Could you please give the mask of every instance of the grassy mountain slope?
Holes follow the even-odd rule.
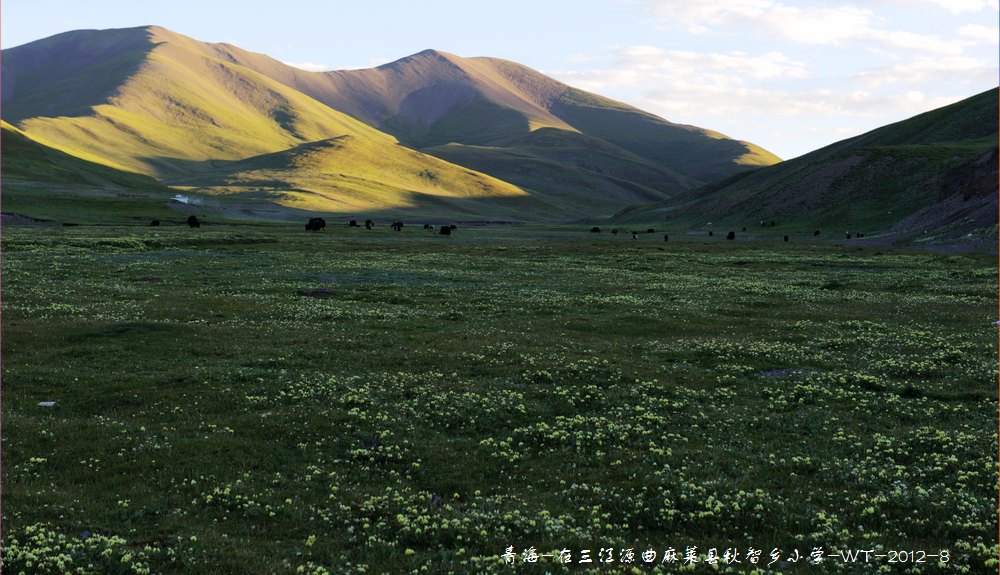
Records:
[[[541,128],[503,146],[478,146],[454,143],[422,149],[426,153],[482,172],[496,175],[525,189],[544,196],[554,203],[572,202],[573,196],[587,189],[592,213],[615,211],[614,206],[665,199],[690,187],[691,180],[604,141],[578,133],[555,128]]]
[[[518,199],[547,213],[558,212],[559,207],[531,202],[526,192],[510,184],[398,145],[386,146],[371,139],[346,135],[335,138],[304,144],[291,149],[231,162],[212,161],[195,176],[167,180],[172,184],[195,187],[202,191],[220,195],[239,194],[241,198],[255,197],[292,208],[324,212],[403,211],[416,209],[423,199],[434,198],[437,205],[450,198],[461,201],[475,198]]]
[[[67,32],[11,49],[4,50],[1,68],[3,114],[6,121],[14,123],[34,116],[80,116],[89,115],[93,106],[107,104],[119,86],[139,70],[156,45],[142,30],[133,28],[112,30],[83,30]]]
[[[0,130],[2,134],[2,162],[4,183],[9,184],[14,180],[22,180],[66,184],[78,184],[103,187],[119,187],[125,189],[170,191],[151,176],[130,172],[126,172],[76,157],[33,140],[17,128],[3,121]]]
[[[169,218],[178,215],[165,207],[165,202],[176,192],[148,176],[120,170],[79,158],[36,142],[19,130],[4,121],[0,130],[0,149],[2,153],[3,203],[5,212],[58,221],[146,221],[152,218]]]
[[[749,225],[762,220],[840,230],[879,229],[892,226],[920,211],[939,214],[937,218],[921,218],[921,233],[944,226],[951,226],[961,209],[933,209],[935,205],[970,188],[980,191],[960,199],[984,203],[974,211],[992,213],[995,226],[997,181],[995,172],[981,168],[997,147],[998,129],[998,89],[993,89],[957,103],[834,144],[792,160],[705,186],[667,201],[631,208],[616,216],[623,221],[674,221],[693,225],[711,222],[733,225]],[[956,233],[973,233],[974,228],[956,227]]]
[[[749,142],[734,140],[716,132],[692,126],[674,124],[656,116],[593,94],[570,88],[565,91],[553,107],[557,114],[583,133],[608,141],[635,154],[662,165],[675,166],[676,171],[703,183],[725,177],[751,168],[772,165],[781,161],[778,157]]]
[[[189,171],[190,163],[213,159],[235,159],[286,149],[305,142],[347,134],[378,139],[390,145],[394,140],[376,130],[257,73],[215,58],[202,44],[158,27],[131,29],[131,36],[144,36],[150,47],[135,71],[116,86],[119,76],[97,76],[85,92],[109,92],[106,102],[91,106],[92,113],[73,117],[50,117],[26,102],[39,101],[37,108],[50,107],[44,98],[58,83],[38,83],[22,87],[22,69],[18,66],[6,92],[11,106],[33,117],[20,120],[17,125],[28,133],[71,150],[78,150],[106,160],[107,164],[164,177]],[[64,58],[57,45],[49,55],[49,61]],[[70,109],[78,109],[91,101],[81,100],[66,104]],[[85,62],[95,58],[86,54]],[[84,78],[76,83],[88,85]]]
[[[734,140],[710,130],[676,124],[621,103],[567,86],[525,66],[498,58],[464,58],[430,49],[376,68],[318,73],[299,71],[265,56],[249,53],[230,46],[219,47],[229,58],[394,135],[408,145],[422,149],[455,143],[495,148],[510,146],[512,142],[540,128],[555,128],[599,138],[698,184],[754,167],[770,165],[780,161],[776,156],[750,143]],[[503,178],[505,173],[492,174]]]

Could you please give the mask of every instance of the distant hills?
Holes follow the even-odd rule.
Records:
[[[847,231],[883,231],[887,238],[921,241],[997,235],[997,89],[783,162],[759,146],[701,128],[677,124],[622,103],[568,86],[520,64],[495,58],[465,58],[429,49],[373,69],[307,72],[232,45],[204,43],[153,25],[139,28],[68,32],[3,51],[2,68],[4,209],[38,217],[144,218],[169,216],[180,207],[167,200],[179,191],[200,199],[198,205],[220,217],[298,218],[307,213],[471,220],[556,221],[602,220],[683,228],[771,226]]]
[[[539,220],[558,220],[606,216],[631,204],[664,199],[720,177],[780,161],[766,150],[704,129],[674,124],[640,110],[565,85],[519,64],[493,58],[463,58],[430,49],[374,69],[312,73],[230,45],[200,42],[154,25],[141,28],[68,32],[3,51],[2,90],[4,119],[35,143],[112,169],[146,175],[188,191],[326,212],[368,211]],[[15,181],[29,174],[4,173]]]
[[[612,219],[625,222],[668,222],[685,227],[724,226],[753,229],[761,221],[844,232],[882,230],[896,240],[947,240],[970,236],[996,237],[998,216],[998,89],[992,89],[962,101],[833,144],[800,157],[750,173],[736,174],[668,200],[628,208]]]

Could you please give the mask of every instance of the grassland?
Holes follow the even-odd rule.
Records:
[[[996,222],[996,160],[984,162],[994,168],[971,178],[982,158],[997,148],[998,89],[994,88],[950,105],[846,139],[785,162],[717,180],[668,200],[627,208],[614,218],[619,222],[669,221],[671,225],[702,226],[707,222],[732,225],[750,220],[778,221],[779,225],[792,221],[800,225],[827,229],[872,231],[892,226],[921,209],[939,212],[937,221],[929,217],[913,226],[916,234],[953,225],[975,208],[963,205],[965,215],[942,202],[955,190],[946,191],[958,171],[970,174],[959,188],[993,199],[982,209],[987,228]],[[961,231],[979,233],[982,222]],[[996,227],[989,234],[996,237]]]
[[[946,256],[821,243],[663,241],[657,233],[635,240],[565,228],[460,228],[448,239],[408,224],[401,233],[333,227],[318,235],[280,226],[134,227],[5,227],[3,270],[3,573],[449,573],[682,571],[660,561],[666,548],[738,548],[742,564],[718,572],[749,573],[749,548],[763,550],[757,573],[985,573],[997,569],[997,412],[996,259],[974,254]],[[829,558],[840,549],[949,550],[949,565],[844,565]],[[614,564],[519,564],[522,551],[546,553],[614,548]],[[815,566],[786,561],[793,548],[806,555],[821,546],[829,559]],[[518,556],[516,569],[500,559],[510,545]],[[657,551],[655,570],[641,561],[647,548]],[[624,549],[633,549],[635,563],[622,563]],[[766,568],[775,547],[783,558]]]

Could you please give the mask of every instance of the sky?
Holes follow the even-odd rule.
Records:
[[[5,49],[65,31],[88,28],[117,28],[156,24],[202,41],[231,43],[309,70],[358,68],[380,65],[430,47],[463,56],[494,56],[522,63],[568,84],[631,104],[677,123],[692,124],[759,145],[786,159],[994,88],[1000,83],[1000,0],[511,0],[492,2],[442,0],[349,2],[336,0],[172,0],[168,2],[138,2],[134,0],[4,0],[0,6],[0,46]]]

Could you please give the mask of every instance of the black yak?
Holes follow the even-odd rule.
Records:
[[[783,238],[784,242],[788,242],[789,240],[789,236],[785,234]]]
[[[668,234],[665,234],[664,236],[664,240],[665,242],[668,241],[669,237]]]
[[[819,236],[821,232],[819,230],[815,230],[817,231],[814,231],[814,237]]]
[[[326,223],[324,219],[318,217],[314,217],[309,219],[305,226],[305,231],[321,231],[326,228]]]
[[[735,232],[733,231],[729,231],[726,237],[727,240],[735,240]]]
[[[149,225],[153,227],[156,227],[160,225],[160,221],[158,220],[152,220]]]
[[[391,228],[395,231],[401,231],[401,230],[403,226],[403,222],[399,221],[398,221],[391,223]]]
[[[366,229],[371,230],[374,226],[374,221],[370,219],[366,219],[365,225]]]
[[[358,224],[356,219],[352,219],[351,221],[350,219],[348,226],[351,227],[358,227]]]
[[[600,228],[595,226],[591,228],[590,233],[601,233],[601,229]]]
[[[451,235],[451,231],[452,231],[450,227],[446,225],[442,225],[440,228],[439,235]]]
[[[200,228],[200,222],[198,218],[194,215],[190,215],[187,219],[187,225],[191,228]]]

